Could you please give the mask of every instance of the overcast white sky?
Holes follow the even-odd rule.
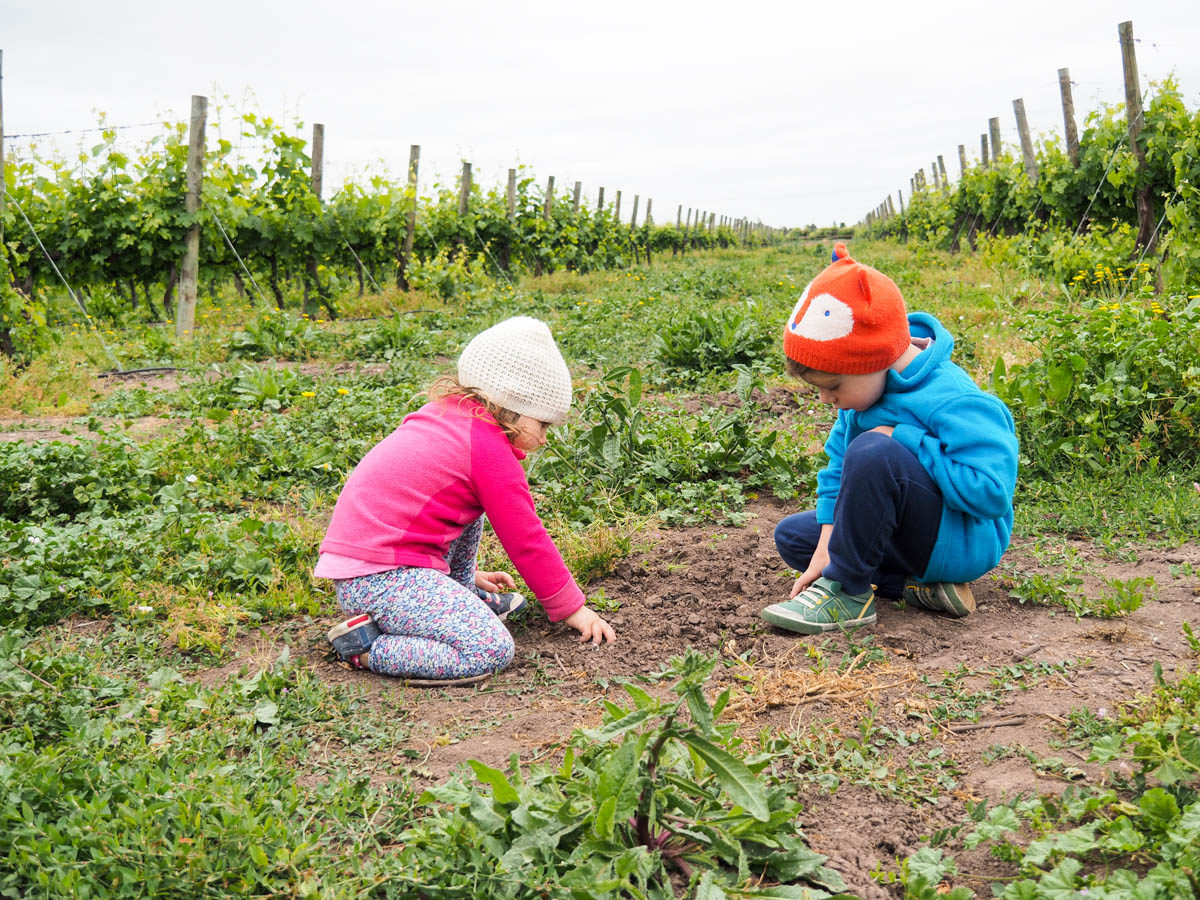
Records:
[[[1057,68],[1070,68],[1079,120],[1100,103],[1124,102],[1117,23],[1132,19],[1143,86],[1175,72],[1192,111],[1200,105],[1200,4],[1194,0],[1025,0],[823,3],[740,0],[677,2],[621,0],[584,4],[563,0],[270,2],[210,0],[195,5],[159,0],[0,0],[4,130],[7,135],[89,128],[102,110],[114,126],[187,116],[191,94],[208,95],[230,131],[242,105],[282,121],[326,126],[326,196],[346,175],[382,165],[402,179],[411,143],[422,145],[422,186],[452,181],[467,158],[483,185],[503,183],[508,166],[526,164],[541,182],[555,174],[561,192],[580,180],[590,204],[599,186],[623,192],[626,218],[634,194],[653,198],[655,221],[674,221],[677,204],[784,226],[857,220],[889,192],[907,188],[910,175],[940,154],[956,178],[960,142],[974,160],[989,117],[999,116],[1005,142],[1017,141],[1012,99],[1023,97],[1033,131],[1062,135]],[[60,136],[70,149],[96,136]],[[128,130],[130,141],[144,141],[154,129]]]

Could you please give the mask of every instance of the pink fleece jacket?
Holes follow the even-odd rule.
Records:
[[[418,566],[449,572],[444,554],[466,526],[484,513],[514,566],[554,622],[564,619],[584,605],[585,599],[538,516],[520,460],[526,455],[514,446],[482,405],[464,398],[452,397],[429,403],[405,418],[397,429],[368,452],[347,479],[337,503],[320,552],[387,566]]]

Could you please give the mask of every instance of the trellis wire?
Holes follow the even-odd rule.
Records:
[[[205,203],[205,208],[212,216],[213,220],[217,225],[231,251],[245,272],[258,295],[265,305],[269,307],[270,303],[264,294],[238,252],[222,224],[219,216],[209,207]]]

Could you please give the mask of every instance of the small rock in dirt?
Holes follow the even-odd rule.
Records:
[[[672,622],[668,624],[667,629],[668,633],[673,637],[678,637],[682,631],[681,627],[677,624]]]
[[[703,623],[703,618],[700,614],[696,613],[692,613],[688,618],[688,624],[693,625],[699,625]]]
[[[750,618],[754,617],[757,611],[755,607],[751,604],[740,604],[735,611],[735,615],[739,618]]]

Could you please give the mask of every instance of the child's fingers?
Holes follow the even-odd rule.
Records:
[[[611,643],[615,641],[615,633],[610,625],[602,619],[598,617],[581,628],[580,642],[590,642],[597,645],[607,642]]]

